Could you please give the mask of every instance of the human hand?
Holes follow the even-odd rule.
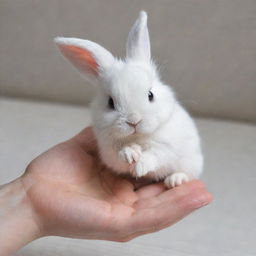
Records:
[[[193,181],[170,190],[166,190],[163,183],[147,185],[135,190],[133,181],[119,177],[103,166],[99,159],[96,142],[91,128],[87,128],[75,137],[52,148],[35,159],[31,162],[23,176],[18,179],[24,191],[24,196],[22,200],[27,208],[34,226],[32,240],[38,237],[52,235],[90,239],[100,239],[116,241],[127,241],[140,235],[160,230],[173,224],[195,210],[211,202],[211,196],[200,181]]]
[[[97,153],[97,148],[92,129],[88,128],[75,137],[54,147],[34,160],[28,167],[23,179],[29,198],[38,217],[38,223],[44,235],[55,235],[93,239],[99,239],[121,241],[125,241],[142,234],[159,230],[172,224],[195,209],[207,204],[211,200],[202,183],[197,181],[167,191],[162,183],[146,186],[134,191],[133,183],[123,178],[118,177],[100,163]]]

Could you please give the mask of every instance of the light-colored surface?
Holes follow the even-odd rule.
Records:
[[[16,1],[0,0],[0,94],[5,95],[45,99],[55,101],[78,103],[87,103],[91,96],[93,90],[61,57],[53,43],[53,38],[58,35],[80,37],[96,41],[117,55],[123,56],[125,51],[125,41],[130,28],[141,9],[148,11],[149,17],[149,26],[152,43],[153,55],[160,65],[162,70],[164,80],[173,85],[184,104],[197,114],[233,119],[256,121],[256,28],[256,0],[248,0],[134,0],[124,1],[110,0],[106,1],[98,0],[66,0],[58,1],[22,0]]]
[[[205,173],[203,179],[214,196],[215,200],[211,205],[195,213],[176,225],[160,232],[142,237],[123,244],[100,241],[88,241],[51,237],[38,240],[29,245],[15,254],[17,256],[82,256],[86,255],[97,256],[107,255],[112,256],[139,256],[143,255],[156,256],[164,256],[168,255],[179,256],[251,256],[256,255],[255,239],[256,235],[256,203],[255,199],[256,189],[256,177],[255,173],[256,157],[256,126],[205,119],[198,119],[197,123],[203,138],[206,161]],[[88,109],[80,107],[70,107],[63,105],[15,101],[0,99],[0,183],[7,182],[21,174],[28,163],[32,158],[56,143],[69,138],[89,124]]]

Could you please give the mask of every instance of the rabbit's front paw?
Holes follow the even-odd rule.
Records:
[[[150,159],[148,158],[144,155],[143,155],[137,163],[136,163],[134,171],[134,176],[139,177],[145,176],[147,174],[151,171],[153,171],[153,168],[152,168]]]
[[[173,187],[181,185],[181,184],[189,181],[189,178],[187,174],[183,172],[176,172],[178,173],[173,173],[173,174],[165,178],[164,182],[167,188],[173,188]]]
[[[141,147],[137,144],[132,144],[128,146],[126,146],[121,150],[119,151],[119,155],[121,158],[121,159],[130,164],[131,164],[138,161],[142,153],[142,151]]]

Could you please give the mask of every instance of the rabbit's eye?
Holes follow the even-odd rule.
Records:
[[[150,91],[148,93],[148,97],[149,101],[153,101],[154,97],[153,93]]]
[[[115,109],[114,101],[113,101],[112,97],[109,97],[108,103],[108,107],[113,110]]]

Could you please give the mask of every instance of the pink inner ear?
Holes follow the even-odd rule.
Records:
[[[85,69],[90,72],[94,74],[94,75],[98,75],[98,68],[99,66],[96,61],[92,54],[92,53],[85,49],[77,46],[69,45],[61,44],[63,45],[59,45],[61,51],[68,59],[72,61],[72,62],[77,68],[81,70]]]

